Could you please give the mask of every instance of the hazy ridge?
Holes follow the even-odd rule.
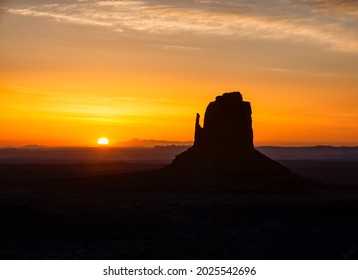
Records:
[[[134,162],[170,163],[176,155],[188,149],[191,145],[182,145],[180,146],[171,144],[164,146],[159,145],[148,147],[107,147],[103,148],[91,147],[49,147],[32,145],[18,148],[11,147],[7,147],[0,149],[0,163],[60,163],[105,162],[123,161]],[[255,149],[275,160],[311,160],[358,161],[358,147],[348,147],[344,146],[340,147],[330,146],[292,147],[266,146],[260,146]]]

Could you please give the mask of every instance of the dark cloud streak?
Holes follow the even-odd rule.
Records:
[[[358,1],[356,0],[289,0],[285,2],[295,5],[308,6],[314,9],[331,11],[334,12],[344,12],[349,13],[358,14]]]

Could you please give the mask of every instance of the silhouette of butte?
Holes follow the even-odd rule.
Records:
[[[201,174],[207,177],[218,175],[223,175],[227,178],[243,178],[264,179],[270,181],[275,181],[285,178],[299,178],[299,176],[293,174],[287,168],[272,160],[255,149],[253,143],[253,134],[251,114],[251,106],[249,102],[244,101],[240,92],[230,92],[216,97],[216,100],[210,103],[206,109],[203,128],[200,124],[200,115],[197,113],[195,125],[195,138],[194,145],[186,151],[176,156],[172,163],[167,168],[167,169],[184,174]]]
[[[195,141],[194,145],[199,146],[224,146],[229,145],[238,146],[242,148],[253,149],[253,134],[251,116],[251,107],[249,102],[243,101],[242,96],[240,92],[230,92],[217,97],[215,101],[209,104],[206,110],[204,122],[204,127],[202,128],[199,123],[201,115],[197,114],[195,129]]]

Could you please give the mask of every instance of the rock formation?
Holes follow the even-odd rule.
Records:
[[[194,145],[199,146],[225,146],[230,145],[238,146],[242,148],[253,149],[253,135],[251,115],[251,107],[249,102],[243,101],[242,96],[239,92],[230,92],[217,97],[215,101],[209,104],[206,110],[204,122],[204,127],[202,128],[199,123],[201,115],[197,114],[195,129],[195,141]]]
[[[215,101],[211,102],[206,109],[203,128],[200,124],[200,115],[197,113],[195,125],[195,138],[194,145],[186,151],[178,155],[166,169],[185,175],[191,175],[200,176],[207,178],[217,177],[221,178],[245,181],[283,181],[300,178],[284,167],[261,153],[254,148],[253,141],[253,135],[250,103],[244,101],[240,92],[230,92],[217,97]]]

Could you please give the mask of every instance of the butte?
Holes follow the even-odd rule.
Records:
[[[178,175],[184,178],[189,178],[209,183],[215,182],[228,183],[235,183],[235,185],[263,185],[270,186],[274,185],[279,186],[290,184],[290,186],[294,186],[306,184],[310,181],[292,173],[289,169],[285,167],[256,150],[253,143],[252,114],[251,106],[249,102],[244,101],[240,92],[230,92],[216,97],[215,101],[211,102],[206,109],[203,126],[200,125],[200,114],[196,115],[194,145],[184,152],[176,156],[170,165],[163,169],[169,173]]]

